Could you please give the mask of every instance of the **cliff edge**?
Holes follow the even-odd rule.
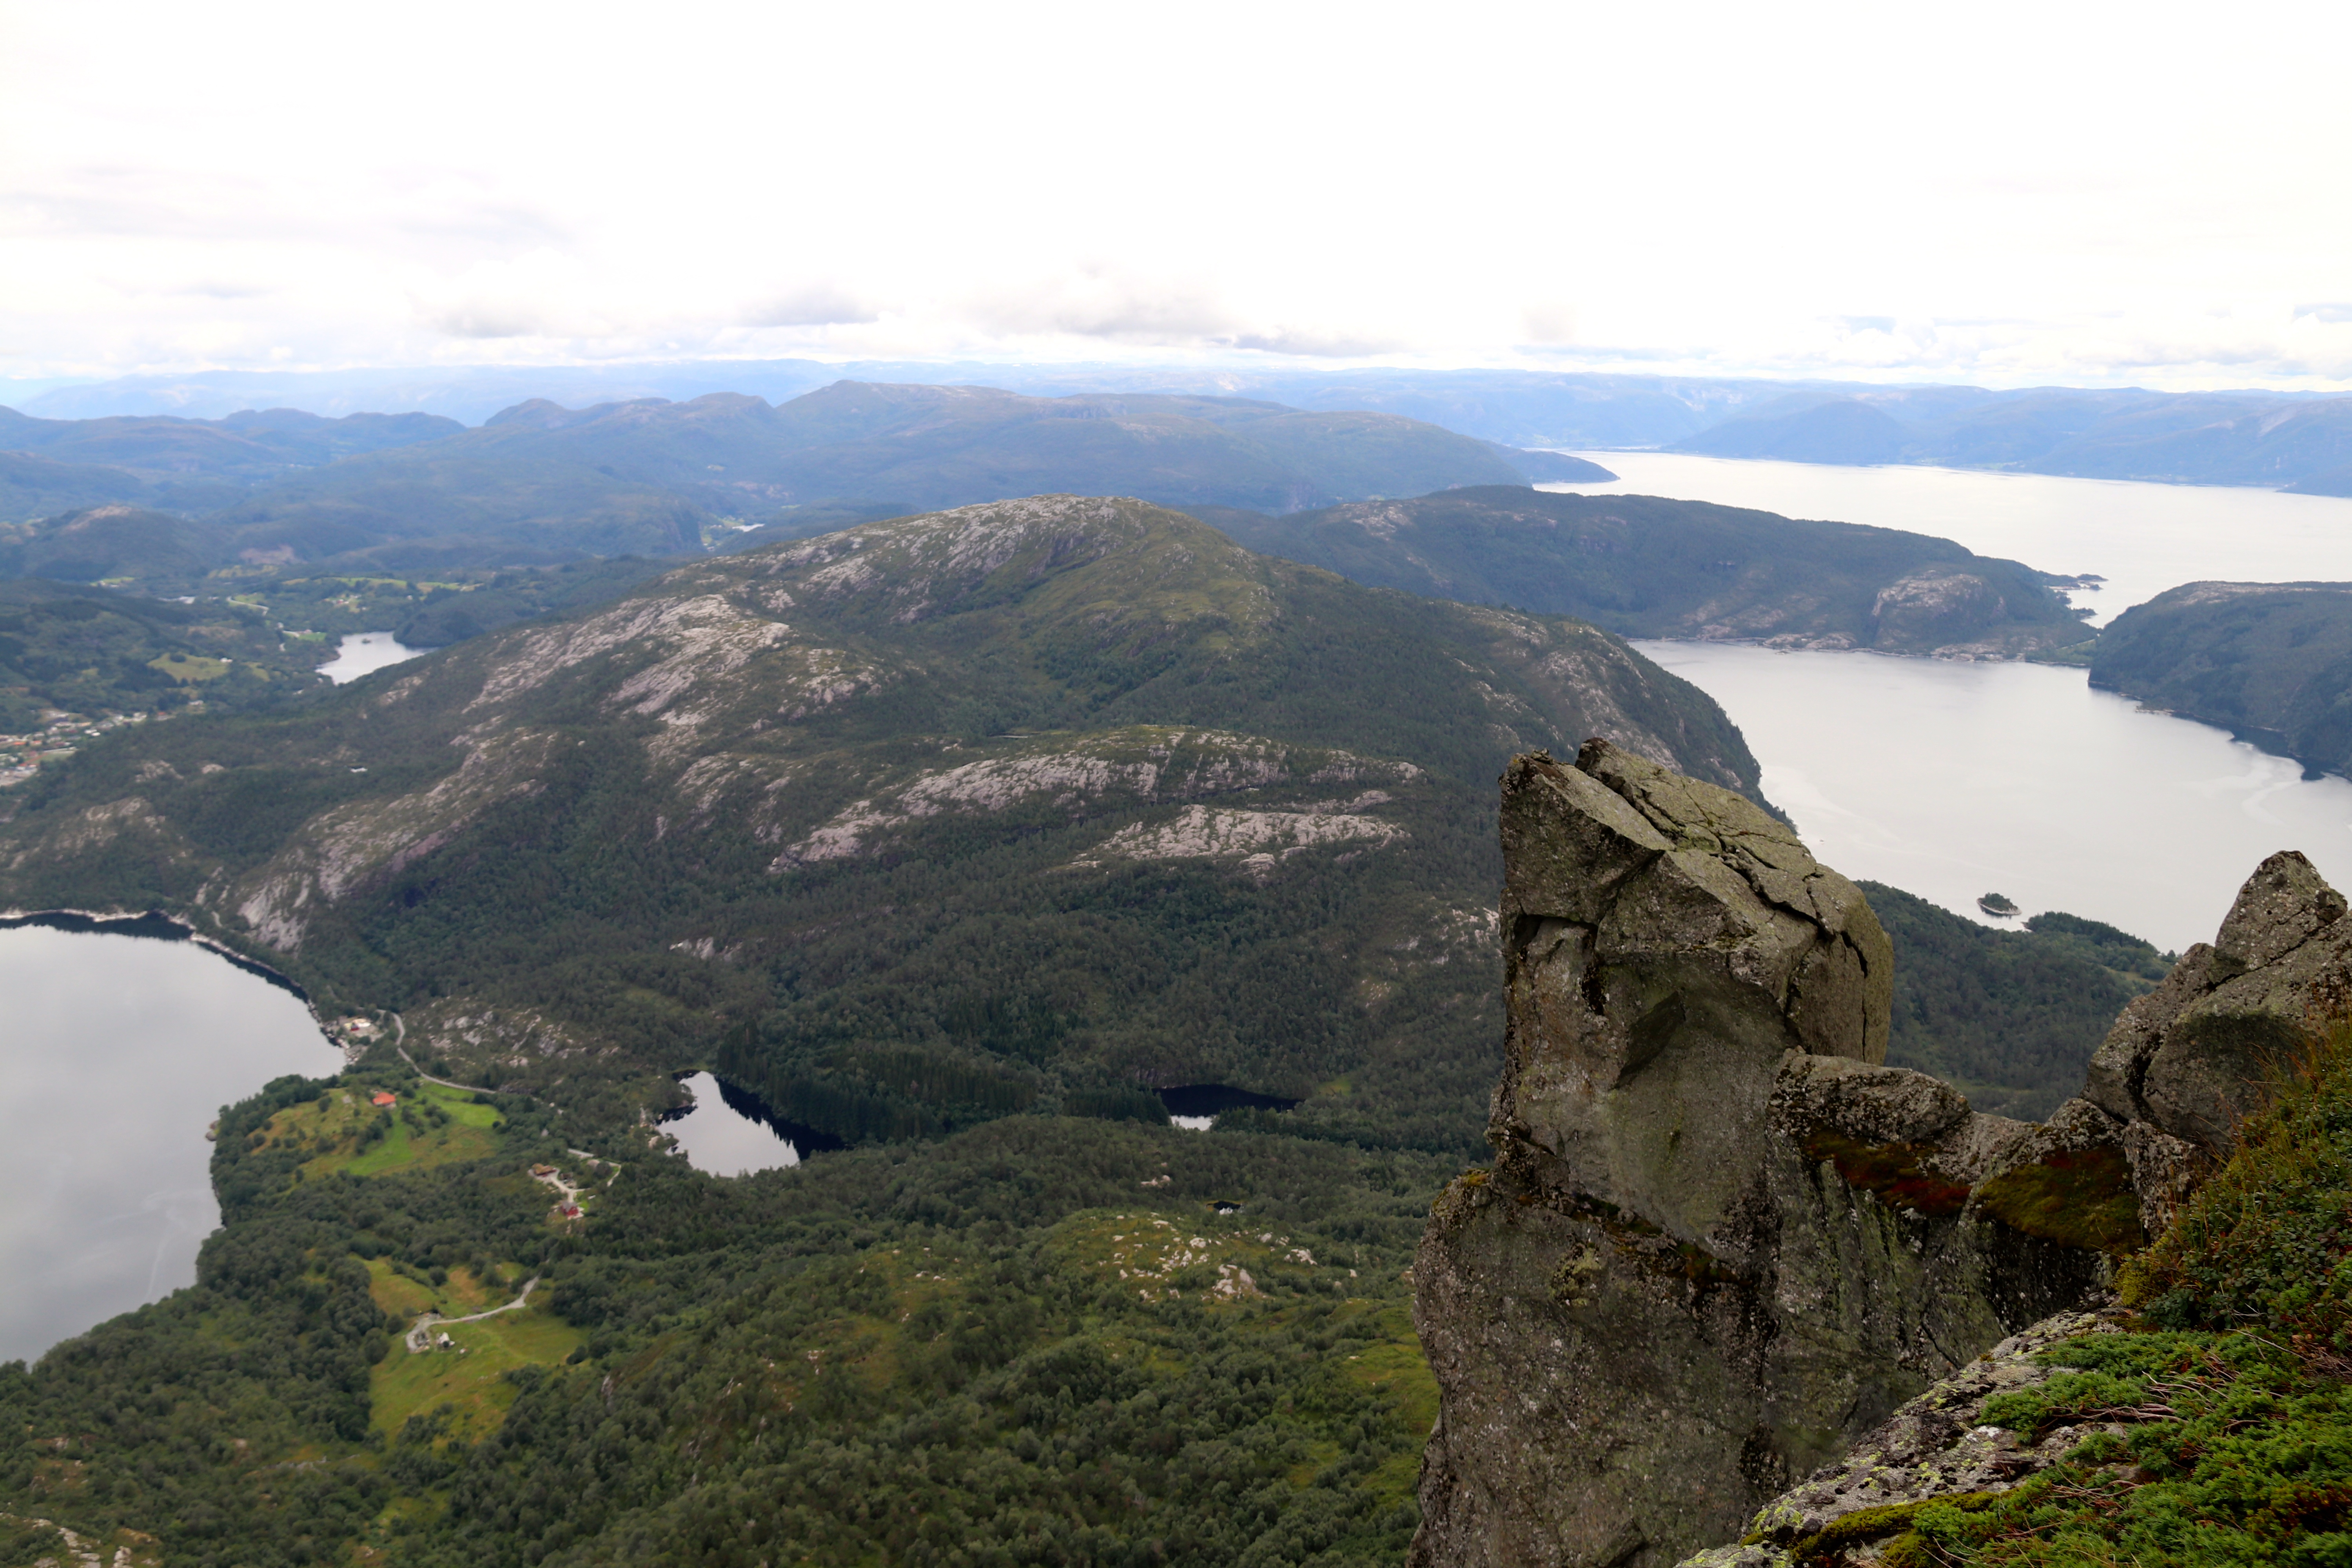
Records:
[[[1501,784],[1507,1050],[1489,1122],[1495,1165],[1458,1179],[1440,1196],[1414,1266],[1416,1323],[1441,1387],[1441,1411],[1423,1460],[1416,1568],[1492,1568],[1531,1563],[1646,1568],[1739,1535],[1760,1504],[1835,1458],[1937,1380],[2011,1335],[2101,1296],[2116,1258],[2147,1239],[2137,1167],[2179,1187],[2201,1158],[2177,1129],[2075,1100],[2041,1126],[1978,1113],[1940,1079],[1885,1065],[1893,952],[1864,895],[1750,802],[1593,741],[1569,767],[1540,752],[1516,758]],[[2110,1043],[2121,1081],[2145,1099],[2162,1052]],[[2175,986],[2140,1010],[2159,1037],[2189,998]]]

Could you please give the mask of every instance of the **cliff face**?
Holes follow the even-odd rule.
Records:
[[[2060,1113],[2090,1139],[2084,1158],[2128,1163],[2144,1226],[2152,1234],[2166,1227],[2205,1175],[2229,1161],[2245,1117],[2256,1110],[2281,1068],[2312,1061],[2311,1046],[2352,1004],[2352,927],[2344,900],[2299,852],[2271,856],[2245,884],[2213,942],[2191,948],[2159,988],[2126,1007],[2090,1068],[2084,1096]],[[2077,1457],[2075,1445],[2100,1431],[2122,1439],[2134,1420],[2173,1413],[2112,1410],[2023,1431],[1984,1424],[1990,1396],[2041,1384],[2068,1368],[2042,1353],[2082,1336],[2122,1331],[2127,1313],[2116,1308],[2094,1313],[2062,1312],[2030,1328],[1909,1403],[1846,1453],[1724,1535],[1742,1541],[1690,1556],[1683,1568],[1785,1568],[1819,1559],[1832,1542],[1847,1563],[1882,1563],[1921,1506],[1940,1500],[1980,1501]],[[2133,1487],[2153,1475],[2135,1467]]]
[[[1515,760],[1502,784],[1507,1059],[1491,1113],[1494,1169],[1458,1179],[1439,1200],[1415,1265],[1416,1321],[1444,1394],[1423,1474],[1416,1565],[1656,1564],[1736,1535],[1761,1502],[1830,1459],[1961,1362],[2098,1289],[2111,1254],[2141,1241],[2140,1205],[2114,1117],[2077,1100],[2042,1127],[1976,1113],[1940,1079],[1885,1066],[1892,952],[1862,893],[1749,802],[1593,741],[1569,768],[1538,752]]]

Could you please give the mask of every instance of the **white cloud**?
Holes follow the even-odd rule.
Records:
[[[0,374],[26,376],[272,363],[324,364],[773,353],[909,356],[1267,355],[1605,365],[1896,379],[2352,384],[2342,258],[2352,254],[2352,101],[2336,83],[2352,11],[2294,5],[2246,26],[2217,27],[2204,10],[1992,2],[1968,17],[1867,5],[1483,5],[1410,16],[1204,1],[1179,15],[1072,5],[645,7],[417,0],[397,11],[245,0],[235,19],[157,0],[70,7],[0,0]]]

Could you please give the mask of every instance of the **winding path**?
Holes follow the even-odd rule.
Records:
[[[407,1333],[404,1342],[411,1353],[422,1353],[430,1348],[432,1330],[437,1325],[470,1322],[524,1307],[531,1291],[541,1281],[541,1277],[535,1276],[523,1283],[517,1299],[503,1305],[463,1317],[446,1318],[429,1310],[421,1315]]]

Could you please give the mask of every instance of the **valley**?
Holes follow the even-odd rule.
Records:
[[[330,689],[290,658],[281,690],[93,737],[0,805],[0,904],[163,910],[295,978],[322,1012],[402,1020],[343,1071],[280,1079],[224,1112],[212,1171],[224,1220],[186,1285],[0,1375],[0,1402],[36,1429],[117,1433],[0,1471],[0,1490],[193,1563],[299,1562],[333,1552],[415,1563],[761,1560],[779,1541],[819,1563],[1051,1548],[1079,1558],[1396,1562],[1427,1520],[1421,1465],[1443,1379],[1410,1315],[1421,1222],[1449,1174],[1479,1159],[1502,1037],[1493,775],[1515,753],[1572,754],[1593,732],[1765,811],[1819,812],[1815,782],[1757,758],[1724,706],[1669,668],[1699,653],[2081,681],[2016,659],[2078,649],[2087,629],[2040,572],[1927,535],[1654,498],[1551,494],[1507,483],[1282,512],[1049,494],[809,533],[776,522],[721,551],[398,575],[286,564],[238,591],[256,645],[287,625],[441,626],[446,647]],[[2060,913],[1996,931],[1889,885],[1865,886],[1890,940],[1887,1061],[1951,1079],[1990,1119],[2057,1111],[2117,1009],[2149,993],[2174,959],[2124,929]],[[685,1076],[799,1130],[794,1155],[707,1175],[663,1134]],[[1221,1094],[1213,1131],[1172,1125],[1160,1089]],[[166,666],[207,657],[167,619],[148,635]],[[164,601],[24,580],[28,595],[145,605]]]

